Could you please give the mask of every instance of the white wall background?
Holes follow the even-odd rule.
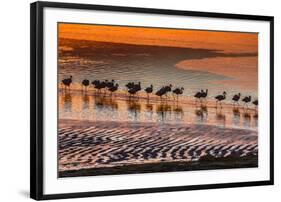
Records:
[[[29,6],[30,0],[18,0],[8,1],[1,1],[0,13],[1,17],[0,38],[0,146],[0,201],[25,201],[30,200],[29,197]],[[76,199],[71,199],[67,201],[89,201],[93,200],[102,202],[151,201],[194,201],[198,202],[203,201],[214,201],[218,202],[223,201],[231,202],[244,201],[277,201],[281,193],[281,177],[280,173],[281,169],[281,160],[279,155],[281,152],[281,139],[280,135],[281,129],[279,122],[281,118],[281,107],[277,104],[281,97],[281,91],[278,90],[281,82],[278,77],[281,73],[280,65],[281,43],[280,39],[281,33],[281,17],[279,1],[275,0],[256,0],[252,1],[238,0],[214,0],[210,1],[196,0],[191,1],[183,0],[174,0],[170,1],[156,0],[136,0],[132,1],[124,0],[87,0],[79,1],[72,0],[70,2],[126,6],[159,8],[202,11],[220,12],[263,15],[271,15],[275,16],[275,124],[275,186],[270,186],[238,188],[165,193],[107,197]]]

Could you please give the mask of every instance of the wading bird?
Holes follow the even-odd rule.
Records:
[[[178,96],[182,94],[183,94],[183,92],[184,88],[182,86],[181,88],[177,88],[173,90],[173,94],[176,94],[177,96],[177,102],[178,100]]]
[[[246,105],[248,109],[248,103],[251,102],[251,96],[245,96],[242,100],[244,103],[244,107]]]
[[[196,102],[194,103],[196,103],[200,100],[201,100],[202,93],[204,93],[204,92],[201,88],[201,91],[198,91],[194,96],[196,100]]]
[[[162,96],[166,94],[166,92],[165,87],[162,87],[162,88],[158,90],[155,94],[156,95],[160,97],[160,98],[162,102]]]
[[[133,87],[136,91],[137,92],[141,90],[141,82],[138,82],[138,84],[135,84]]]
[[[258,104],[258,100],[256,100],[252,102],[255,106],[257,109]]]
[[[134,87],[135,83],[134,85],[134,82],[129,82],[124,86],[126,86],[128,90]]]
[[[116,84],[109,88],[108,89],[110,92],[110,97],[113,95],[111,94],[118,90],[119,85],[117,82]]]
[[[64,86],[65,90],[68,88],[69,90],[70,88],[71,83],[72,85],[72,76],[71,76],[68,78],[64,79],[61,81]]]
[[[90,81],[86,79],[85,78],[82,82],[83,92],[84,90],[87,91],[87,89],[90,83]]]
[[[166,93],[165,94],[167,99],[168,95],[168,92],[171,92],[172,90],[172,84],[169,85],[164,87]]]
[[[239,94],[235,94],[232,99],[233,100],[233,104],[235,104],[235,102],[238,106],[239,105],[239,101],[241,96],[241,93],[237,93]]]
[[[103,88],[104,89],[107,90],[105,89],[107,84],[107,79],[106,81],[98,82],[95,86],[95,87],[98,91],[99,94]]]
[[[216,101],[216,109],[217,107],[218,101],[220,103],[221,109],[222,107],[221,101],[226,99],[226,94],[228,94],[224,91],[222,95],[218,95],[215,97]]]
[[[149,94],[153,92],[153,86],[151,83],[150,87],[145,88],[145,92],[146,90],[148,101],[149,99]]]
[[[132,88],[128,90],[129,95],[130,93],[129,99],[131,99],[132,94],[133,96],[138,92],[133,88]]]
[[[113,80],[111,82],[107,82],[106,85],[106,86],[108,89],[114,86],[115,80],[111,79]]]
[[[91,83],[95,89],[95,93],[97,88],[95,87],[100,84],[100,81],[99,80],[95,80],[91,82]]]
[[[205,99],[205,102],[208,95],[208,89],[206,89],[205,93],[204,90],[201,94],[201,98],[204,99]]]

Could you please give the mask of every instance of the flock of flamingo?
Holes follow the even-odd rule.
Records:
[[[114,81],[116,80],[107,81],[109,80],[95,80],[90,83],[89,79],[85,79],[81,82],[82,88],[83,86],[83,91],[87,91],[91,84],[96,90],[98,94],[104,94],[108,91],[111,97],[119,88],[119,84]],[[160,98],[162,102],[163,96],[168,97],[168,93],[172,93],[173,97],[178,101],[178,97],[183,94],[184,89],[183,87],[179,87],[172,89],[172,84],[164,86],[157,90],[154,94]],[[243,98],[241,98],[241,93],[239,93],[232,96],[233,106],[239,106],[239,102],[240,100],[244,103],[244,107],[248,108],[248,104],[252,103],[257,109],[258,103],[258,99],[252,101],[252,97],[250,95]],[[129,99],[136,96],[138,97],[138,92],[142,91],[141,82],[128,82],[125,86],[129,95]],[[202,90],[198,91],[194,96],[196,103],[200,102],[201,103],[207,99],[208,95],[208,89],[204,90],[206,91]],[[214,97],[216,100],[216,107],[219,105],[222,109],[222,101],[226,99],[227,92],[226,94],[225,90],[223,93]],[[73,82],[72,76],[64,79],[60,82],[64,87],[65,90],[70,89],[70,86]],[[154,89],[152,83],[151,85],[143,89],[147,94],[147,98],[149,101],[149,96],[153,93]]]

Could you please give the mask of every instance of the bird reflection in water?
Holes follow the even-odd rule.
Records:
[[[249,110],[244,110],[243,117],[243,121],[244,119],[243,124],[244,126],[249,127],[250,127],[251,123],[251,114],[247,111]]]
[[[70,93],[68,92],[64,92],[66,93],[62,94],[62,99],[63,107],[65,112],[71,112],[72,110],[72,97]]]
[[[218,109],[216,109],[216,119],[217,121],[220,125],[225,126],[226,124],[226,117],[225,113],[224,113],[222,108]]]
[[[139,114],[141,110],[141,106],[139,102],[135,100],[129,99],[128,101],[127,99],[128,111],[134,114],[135,121],[137,119]]]
[[[197,122],[202,123],[207,121],[208,115],[208,109],[206,105],[201,104],[199,107],[196,104],[195,112],[196,118],[197,116]]]
[[[175,119],[179,120],[183,120],[184,116],[184,112],[182,106],[178,105],[178,104],[177,102],[176,106],[173,107],[173,111],[175,114]]]
[[[239,125],[240,121],[240,115],[241,115],[240,111],[238,107],[234,107],[233,110],[233,120],[232,121],[234,125]]]
[[[148,102],[147,102],[145,106],[146,107],[146,111],[150,114],[149,115],[151,119],[153,115],[153,105]]]
[[[110,108],[112,110],[117,110],[118,108],[118,103],[115,101],[107,97],[101,96],[97,96],[99,97],[95,97],[94,102],[95,106],[99,109]]]
[[[258,115],[257,110],[253,116],[254,126],[257,127],[258,125]]]
[[[170,105],[166,103],[162,103],[158,105],[157,104],[156,111],[161,121],[163,122],[167,119],[167,115],[168,113],[171,117],[172,109],[171,105]]]
[[[82,106],[83,110],[88,110],[89,108],[89,104],[90,98],[89,100],[89,95],[85,94],[82,96],[83,108]]]

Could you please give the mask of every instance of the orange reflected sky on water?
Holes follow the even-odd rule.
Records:
[[[135,99],[129,100],[120,93],[113,98],[101,96],[93,96],[93,92],[90,92],[82,94],[78,91],[70,93],[66,93],[60,92],[59,101],[60,119],[67,119],[86,120],[95,121],[109,121],[140,122],[177,123],[193,123],[215,125],[226,127],[232,127],[256,130],[258,126],[257,123],[257,117],[255,117],[255,111],[253,107],[246,110],[242,107],[238,108],[234,108],[231,104],[225,104],[222,109],[215,109],[215,103],[211,100],[208,101],[208,107],[202,108],[199,106],[194,104],[194,100],[192,100],[181,97],[179,103],[172,101],[172,99],[166,102],[161,102],[152,97],[148,103],[145,99]],[[146,98],[145,94],[141,97]]]
[[[258,82],[258,33],[252,33],[228,32],[217,31],[191,30],[135,27],[97,25],[81,24],[69,24],[59,23],[59,38],[75,39],[80,40],[89,40],[107,42],[132,44],[161,46],[180,47],[202,49],[209,49],[216,50],[222,53],[233,54],[241,54],[241,56],[220,57],[190,60],[187,53],[187,59],[179,62],[174,65],[178,68],[189,70],[196,70],[215,73],[217,74],[226,76],[234,79],[235,80],[223,81],[225,85],[232,85],[256,91]],[[60,49],[68,50],[71,47],[59,46]]]
[[[229,53],[229,55],[218,57],[198,59],[190,59],[187,51],[185,60],[179,61],[173,65],[177,68],[189,70],[196,70],[214,73],[232,78],[229,80],[216,81],[222,83],[222,86],[228,85],[237,90],[244,89],[251,90],[251,94],[256,97],[258,89],[258,33],[248,33],[190,30],[183,30],[169,29],[130,27],[75,24],[60,24],[59,26],[59,38],[94,41],[144,45],[179,47],[199,49],[210,49],[219,51],[223,53]],[[60,95],[60,104],[59,106],[61,118],[91,119],[88,112],[92,115],[96,112],[93,107],[96,100],[88,99],[84,99],[80,96],[73,96],[72,99],[66,99]],[[117,111],[119,115],[116,120],[128,121],[129,114],[127,109],[128,107],[124,100],[117,103],[119,107]],[[196,122],[198,117],[194,112],[194,108],[188,108],[188,106],[183,106],[186,110],[186,114],[190,114],[182,119],[187,122]],[[226,110],[226,125],[233,125],[233,112],[230,110]],[[208,122],[218,124],[217,115],[211,107]],[[67,47],[59,44],[59,49],[72,50],[71,44]],[[156,114],[157,107],[155,104],[153,114],[153,120],[157,119]],[[247,122],[239,121],[239,123],[234,125],[243,125]],[[141,112],[145,108],[143,103],[141,103]],[[140,114],[140,119],[149,119]],[[108,105],[112,106],[106,102],[102,102],[103,105]],[[107,114],[107,117],[112,117],[112,114]]]
[[[59,23],[59,37],[62,38],[85,40],[90,40],[108,42],[133,44],[150,45],[194,48],[215,49],[230,53],[258,53],[258,33],[252,33],[227,32],[215,31],[189,30],[154,28],[131,27],[119,26],[90,25],[84,24],[69,24]]]

